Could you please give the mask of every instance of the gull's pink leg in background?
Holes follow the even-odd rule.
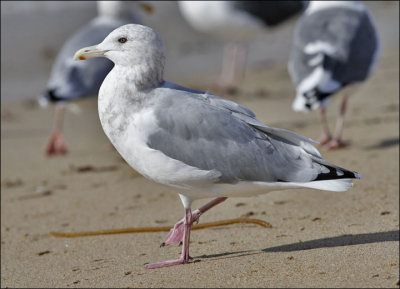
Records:
[[[340,107],[339,115],[337,119],[335,132],[333,137],[326,145],[325,143],[324,149],[328,150],[341,148],[345,147],[349,145],[349,142],[345,141],[343,141],[341,137],[342,135],[343,130],[344,118],[346,112],[347,106],[348,95],[347,93],[343,95],[342,101]]]
[[[219,83],[217,85],[217,93],[224,95],[229,94],[236,89],[238,83],[244,79],[245,70],[246,66],[247,54],[248,49],[243,43],[238,42],[226,44],[224,48],[222,70],[220,77]]]
[[[319,115],[322,128],[322,133],[320,138],[319,139],[320,145],[324,145],[329,142],[332,138],[330,133],[326,117],[326,109],[325,107],[322,107],[318,108],[318,113]]]
[[[182,242],[183,240],[185,226],[184,225],[185,218],[175,224],[168,234],[167,239],[166,241],[161,244],[161,248],[162,247],[169,244],[178,243]],[[196,210],[192,213],[192,221],[190,225],[191,227],[193,223],[193,222],[197,222],[202,214],[227,199],[227,197],[221,197],[213,200]]]
[[[64,154],[68,152],[68,148],[65,140],[62,134],[63,121],[65,109],[65,106],[57,106],[55,112],[55,123],[49,139],[48,142],[46,149],[46,154],[47,156],[51,156],[59,154]]]

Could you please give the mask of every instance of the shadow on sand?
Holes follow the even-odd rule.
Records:
[[[394,146],[398,146],[400,143],[400,142],[399,138],[392,138],[390,139],[382,140],[381,142],[375,145],[369,146],[365,148],[369,150],[374,149],[382,149]]]
[[[268,248],[260,250],[254,250],[231,252],[227,252],[219,254],[197,256],[196,258],[216,258],[220,257],[231,258],[250,255],[263,253],[268,252],[288,252],[313,249],[345,246],[358,245],[382,242],[399,241],[399,230],[395,230],[393,231],[381,232],[350,235],[345,235],[334,237],[325,238],[312,240],[308,241],[289,244],[273,247]]]
[[[343,246],[358,245],[381,242],[394,241],[399,241],[399,230],[393,231],[361,234],[351,235],[345,235],[334,237],[325,238],[313,240],[285,245],[263,249],[262,251],[267,252],[289,252],[294,251],[314,249],[321,248],[338,247]]]

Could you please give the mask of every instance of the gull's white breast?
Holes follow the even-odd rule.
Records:
[[[219,172],[212,170],[202,170],[188,165],[178,160],[169,157],[162,152],[151,148],[147,144],[148,136],[160,129],[157,124],[157,120],[154,111],[154,106],[150,105],[140,109],[138,105],[133,101],[125,101],[118,98],[118,90],[111,94],[111,90],[102,86],[99,96],[99,116],[104,131],[116,149],[130,166],[144,176],[159,183],[184,189],[192,190],[214,182],[220,176]]]

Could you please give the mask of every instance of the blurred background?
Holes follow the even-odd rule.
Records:
[[[54,59],[67,38],[79,28],[84,25],[97,15],[95,1],[1,1],[1,59],[2,79],[1,94],[2,100],[28,98],[36,97],[41,94],[47,82]],[[183,18],[175,1],[146,1],[154,7],[154,14],[146,15],[143,11],[139,11],[142,17],[143,24],[151,27],[157,31],[163,39],[167,48],[167,57],[165,79],[179,83],[191,83],[195,77],[197,84],[201,83],[202,88],[206,90],[221,68],[224,41],[218,38],[214,38],[194,30]],[[252,67],[287,62],[292,44],[293,32],[299,14],[278,27],[256,37],[249,44],[248,66]],[[383,51],[399,47],[399,5],[397,1],[363,1],[370,10],[377,23],[378,30],[382,43]],[[20,85],[22,80],[25,85]]]
[[[192,253],[202,261],[174,269],[162,271],[145,270],[143,263],[177,255],[180,248],[170,246],[159,251],[158,246],[166,238],[164,233],[136,234],[69,239],[51,237],[49,231],[70,232],[150,226],[170,226],[182,217],[182,207],[175,190],[149,181],[133,171],[111,146],[100,125],[96,97],[74,102],[65,113],[64,134],[69,146],[69,154],[53,157],[46,156],[45,150],[55,119],[55,106],[41,108],[36,100],[45,90],[56,57],[65,41],[77,30],[97,15],[96,1],[1,1],[1,262],[1,287],[166,287],[246,287],[399,287],[399,5],[399,1],[362,1],[369,9],[376,23],[382,47],[381,57],[376,70],[350,98],[343,139],[350,139],[351,145],[343,149],[321,152],[325,159],[338,165],[361,173],[364,179],[356,181],[353,188],[341,194],[314,190],[295,190],[274,192],[252,198],[230,198],[216,209],[202,216],[201,222],[252,216],[270,222],[273,228],[262,230],[252,225],[234,226],[196,231],[192,238],[198,243]],[[273,29],[269,29],[250,40],[245,78],[239,83],[238,92],[226,97],[246,106],[256,113],[257,119],[271,126],[291,130],[316,140],[321,132],[317,113],[296,113],[291,108],[296,92],[290,79],[287,66],[299,14]],[[190,87],[213,92],[221,70],[225,41],[196,31],[183,19],[176,1],[145,1],[155,7],[152,15],[138,10],[142,23],[151,27],[161,36],[166,45],[165,79]],[[334,96],[326,116],[332,126],[337,116],[340,98]],[[193,208],[202,205],[205,200],[194,201]]]

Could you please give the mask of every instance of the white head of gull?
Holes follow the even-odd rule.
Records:
[[[163,71],[165,59],[163,41],[151,28],[140,25],[128,24],[113,31],[100,44],[79,50],[75,55],[75,59],[85,59],[93,57],[107,57],[116,64],[102,84],[99,94],[99,115],[104,131],[124,159],[137,171],[146,177],[159,183],[177,188],[185,210],[185,217],[173,227],[164,244],[184,242],[180,259],[149,264],[148,269],[187,263],[189,259],[189,243],[191,226],[204,212],[231,196],[251,196],[275,190],[294,188],[310,188],[334,191],[344,191],[352,187],[352,178],[361,178],[359,174],[328,163],[311,144],[316,142],[287,130],[269,127],[255,119],[255,114],[245,107],[214,95],[191,89],[163,80]],[[194,199],[216,197],[217,198],[192,212],[191,203]]]

